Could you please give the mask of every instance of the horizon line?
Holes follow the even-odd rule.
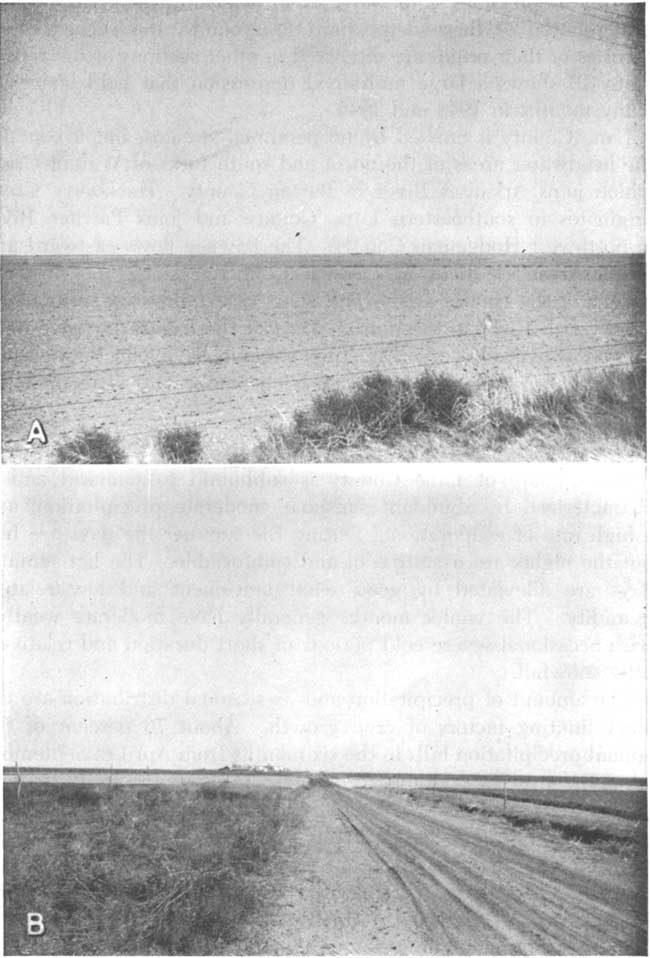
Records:
[[[93,256],[99,257],[110,256],[230,256],[234,257],[259,256],[392,256],[514,256],[520,257],[535,256],[571,255],[591,256],[646,255],[646,248],[630,250],[552,250],[548,249],[532,250],[450,250],[404,251],[378,251],[368,250],[332,251],[325,250],[319,251],[229,252],[207,251],[180,252],[164,251],[147,252],[143,251],[132,251],[90,252],[86,251],[66,252],[53,251],[33,252],[2,251],[0,258],[51,256],[66,257]]]
[[[615,781],[647,785],[647,776],[635,775],[626,775],[537,773],[473,772],[437,772],[328,770],[274,768],[270,770],[263,770],[258,767],[233,768],[229,766],[181,768],[161,767],[91,766],[55,766],[35,765],[31,766],[18,764],[18,771],[23,773],[38,772],[53,772],[57,773],[76,772],[118,774],[176,774],[180,775],[199,774],[219,774],[304,776],[390,778],[465,779],[506,779],[514,781],[531,779],[552,781],[593,782]],[[12,765],[3,765],[3,775],[11,774],[16,775],[16,764]]]

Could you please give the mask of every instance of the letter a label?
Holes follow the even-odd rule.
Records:
[[[39,913],[27,913],[27,934],[31,936],[42,936],[45,932],[45,927],[42,915]]]
[[[31,445],[34,440],[38,439],[42,445],[46,445],[48,441],[45,431],[39,419],[35,419],[33,422],[26,442]]]

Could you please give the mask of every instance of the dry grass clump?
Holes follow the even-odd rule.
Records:
[[[202,454],[202,445],[200,433],[197,429],[190,427],[176,427],[159,432],[157,439],[157,445],[159,453],[164,461],[171,464],[194,464],[200,462]]]
[[[296,411],[289,427],[272,427],[251,456],[239,452],[230,457],[229,462],[269,461],[274,462],[304,458],[321,459],[323,454],[363,447],[371,443],[391,444],[414,433],[427,431],[436,425],[450,426],[459,423],[471,393],[468,385],[452,377],[425,371],[414,382],[377,372],[366,376],[348,392],[338,389],[328,391],[315,397],[308,409]]]
[[[224,954],[261,898],[265,887],[265,871],[286,830],[294,824],[290,794],[270,789],[216,795],[199,789],[153,786],[65,786],[32,784],[17,799],[15,786],[5,786],[5,954]],[[47,933],[39,938],[26,938],[25,915],[28,910],[43,913]]]
[[[550,385],[531,390],[521,379],[507,380],[503,378],[479,384],[468,406],[464,425],[468,433],[480,436],[484,444],[497,447],[525,437],[531,445],[546,434],[565,434],[567,444],[585,437],[603,437],[624,441],[641,449],[645,449],[645,361],[640,361],[627,368],[613,368],[581,374],[558,374]]]
[[[429,426],[437,424],[450,427],[461,421],[472,394],[472,388],[466,383],[449,375],[437,374],[425,370],[414,383],[414,389],[422,408],[423,413]]]
[[[412,384],[403,379],[396,379],[378,372],[367,376],[348,393],[338,390],[330,390],[315,398],[307,411],[298,410],[294,416],[293,432],[297,445],[311,443],[333,448],[355,444],[368,438],[385,441],[409,427],[415,427],[421,410]]]
[[[425,370],[414,382],[377,373],[366,377],[349,391],[330,390],[314,398],[308,409],[296,411],[289,426],[270,426],[266,436],[249,453],[236,452],[229,462],[364,461],[429,461],[443,459],[488,458],[544,459],[644,455],[646,440],[645,360],[637,360],[628,367],[604,369],[584,375],[560,374],[551,383],[537,388],[519,377],[481,377],[471,382]]]
[[[74,438],[56,447],[56,459],[59,464],[123,464],[126,460],[126,456],[120,445],[118,440],[100,428],[89,428],[82,431]]]

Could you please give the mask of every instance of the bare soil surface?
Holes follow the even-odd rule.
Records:
[[[304,793],[305,821],[298,840],[285,860],[274,901],[263,921],[265,938],[258,950],[271,954],[378,954],[549,955],[646,954],[647,928],[645,874],[639,862],[538,831],[518,830],[506,821],[475,815],[449,804],[413,803],[405,792],[333,788],[314,788]]]
[[[556,372],[618,362],[635,355],[645,319],[645,274],[643,257],[420,257],[371,257],[363,262],[346,257],[225,257],[51,257],[2,259],[2,441],[5,462],[40,464],[55,461],[55,447],[86,428],[102,428],[118,438],[130,462],[159,463],[158,430],[190,425],[201,431],[205,462],[224,462],[236,450],[246,450],[266,435],[268,423],[283,424],[327,387],[346,388],[374,370],[413,378],[428,367],[475,380],[477,372],[520,376],[553,383]],[[26,443],[34,417],[41,421],[50,444]],[[484,340],[484,319],[492,316],[489,340]],[[436,448],[418,453],[420,458],[436,458]]]
[[[328,789],[312,788],[302,796],[304,823],[294,846],[281,865],[278,885],[272,905],[245,937],[254,946],[242,950],[268,954],[311,955],[344,954],[429,954],[431,946],[427,930],[408,893],[399,880],[361,839],[339,810]]]

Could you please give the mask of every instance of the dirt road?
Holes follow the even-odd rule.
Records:
[[[312,789],[305,793],[305,822],[298,842],[286,864],[276,904],[266,922],[265,952],[277,954],[553,954],[646,954],[645,895],[633,866],[619,856],[516,829],[504,822],[475,816],[445,804],[426,806],[409,802],[408,795],[333,787]]]
[[[298,796],[303,821],[294,846],[281,864],[277,874],[278,889],[270,908],[258,917],[254,927],[249,929],[237,953],[249,954],[254,953],[288,955],[367,954],[430,954],[430,943],[427,930],[407,891],[378,857],[358,836],[332,800],[329,789],[312,788]]]

